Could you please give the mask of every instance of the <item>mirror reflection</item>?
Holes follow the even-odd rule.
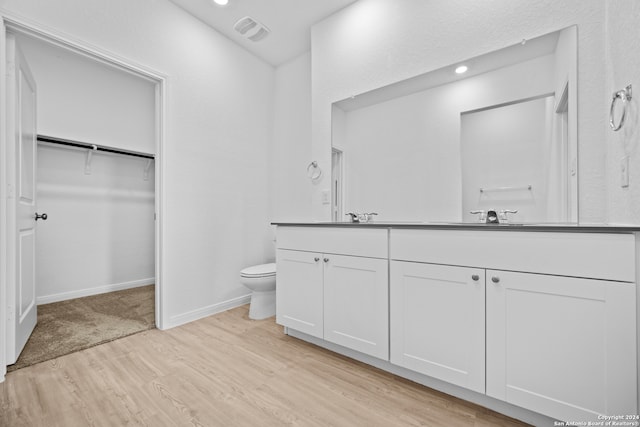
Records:
[[[332,108],[332,166],[333,220],[344,221],[346,212],[378,212],[377,221],[444,222],[477,222],[480,218],[469,211],[518,211],[504,216],[514,223],[577,222],[577,140],[576,136],[577,28],[573,26],[505,48],[335,103]],[[466,73],[456,73],[456,68],[466,66]]]

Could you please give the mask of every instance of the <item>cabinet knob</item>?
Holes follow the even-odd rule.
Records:
[[[500,282],[500,278],[496,276],[493,276],[491,279],[493,283],[498,283]]]
[[[315,257],[314,260],[316,262],[317,262],[321,259],[319,257]]]
[[[479,275],[475,274],[472,275],[472,280],[474,281],[478,281],[479,279]]]
[[[329,258],[325,258],[323,259],[325,263],[329,262]]]

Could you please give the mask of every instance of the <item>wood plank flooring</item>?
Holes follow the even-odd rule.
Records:
[[[254,321],[248,320],[248,305],[166,331],[151,330],[9,373],[0,387],[0,427],[33,426],[235,426],[483,426],[521,426],[525,424],[480,407],[446,395],[285,335],[273,319]]]

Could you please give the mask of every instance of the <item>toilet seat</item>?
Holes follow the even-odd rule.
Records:
[[[264,319],[276,315],[276,263],[269,263],[248,267],[240,271],[240,282],[245,286],[252,291],[249,312],[249,318],[257,320]]]
[[[240,272],[241,277],[250,278],[258,278],[271,277],[276,275],[276,263],[269,263],[268,264],[264,264],[252,266],[244,269]]]

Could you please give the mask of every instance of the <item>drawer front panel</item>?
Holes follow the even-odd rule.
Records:
[[[561,233],[530,233],[526,232],[450,230],[391,230],[390,241],[390,258],[396,260],[497,269],[630,282],[635,282],[635,238],[633,234]]]
[[[375,258],[388,258],[388,233],[387,229],[309,227],[285,227],[279,226],[277,230],[277,249],[283,249],[298,250],[316,252],[350,255]]]

